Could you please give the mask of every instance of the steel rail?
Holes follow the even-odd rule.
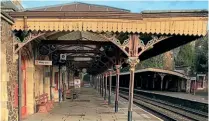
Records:
[[[193,110],[188,108],[182,107],[169,103],[167,103],[161,100],[158,100],[146,97],[141,95],[135,94],[134,95],[134,103],[135,103],[144,107],[157,113],[166,118],[167,118],[178,121],[180,120],[183,121],[207,121],[208,117],[206,113]],[[120,89],[120,96],[126,99],[128,99],[128,92],[126,91],[121,91]],[[129,89],[127,88],[122,88],[127,90]],[[136,89],[135,91],[137,91]]]

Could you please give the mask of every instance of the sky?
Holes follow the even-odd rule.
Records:
[[[108,0],[107,1],[101,0],[99,1],[95,0],[91,1],[85,0],[73,0],[75,1],[67,0],[62,0],[58,1],[52,0],[36,0],[32,1],[26,0],[22,0],[22,3],[23,7],[27,9],[28,8],[38,7],[52,5],[67,3],[77,2],[81,2],[93,4],[103,5],[120,8],[131,10],[131,12],[136,12],[134,13],[140,12],[144,10],[177,10],[196,9],[208,9],[208,1],[199,1],[195,0],[185,1],[179,0],[161,1],[157,0],[149,1],[146,0],[142,1],[124,1],[116,0],[118,1]]]

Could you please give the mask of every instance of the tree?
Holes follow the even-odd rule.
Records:
[[[163,68],[164,64],[163,66],[163,54],[158,55],[156,56],[143,61],[137,65],[137,69],[144,68]]]
[[[196,72],[201,73],[207,73],[208,71],[208,36],[203,37],[200,41],[199,39],[196,43],[195,50],[195,68]]]
[[[192,43],[187,43],[189,44],[184,45],[181,47],[180,48],[179,52],[175,58],[174,57],[175,65],[176,66],[187,66],[192,67],[194,65],[194,61],[195,55],[194,50],[191,44]]]

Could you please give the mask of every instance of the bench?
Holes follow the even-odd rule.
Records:
[[[67,90],[66,91],[66,99],[70,98],[71,92],[71,90],[69,89]]]
[[[38,112],[41,113],[46,113],[51,110],[52,106],[53,106],[52,101],[48,101],[48,94],[46,93],[43,94],[36,97],[35,98],[36,103],[38,107]]]

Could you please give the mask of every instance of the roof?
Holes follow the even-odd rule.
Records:
[[[116,12],[130,12],[130,10],[122,9],[114,7],[107,6],[101,5],[90,4],[79,2],[72,2],[74,3],[61,4],[49,6],[40,7],[27,9],[26,11],[72,11],[70,12],[75,11],[81,11],[79,12],[84,11],[86,12],[91,11],[107,11],[111,12],[109,11]]]
[[[10,23],[11,24],[15,23],[14,22],[13,18],[9,16],[9,15],[2,11],[1,12],[1,19],[3,19]]]
[[[188,76],[185,75],[181,73],[173,71],[160,69],[154,68],[148,68],[144,69],[141,69],[134,72],[136,73],[151,72],[163,73],[168,74],[174,75],[182,78],[188,79]],[[131,72],[123,72],[125,73],[121,73],[121,75],[126,75],[130,73]]]
[[[18,11],[18,8],[11,2],[13,1],[1,1],[1,9],[11,9],[15,11]]]
[[[140,12],[144,14],[150,13],[148,14],[152,14],[159,13],[157,14],[162,13],[197,13],[208,12],[208,10],[204,9],[196,9],[192,10],[147,10]]]
[[[54,6],[50,6],[35,8],[22,12],[10,12],[9,15],[16,19],[12,29],[15,30],[19,30],[24,29],[24,22],[23,17],[27,17],[28,30],[45,31],[45,30],[50,31],[78,31],[91,31],[95,32],[110,31],[114,32],[151,33],[171,35],[184,35],[205,36],[207,30],[208,18],[208,11],[203,10],[199,10],[169,11],[156,11],[158,12],[150,11],[144,11],[141,13],[132,13],[128,10],[116,8],[105,6],[97,5],[75,2],[76,3],[58,5]]]
[[[142,14],[144,18],[151,18],[166,17],[207,17],[208,15],[208,10],[203,9],[199,10],[201,9],[196,9],[192,10],[150,10],[142,11],[141,14]]]

